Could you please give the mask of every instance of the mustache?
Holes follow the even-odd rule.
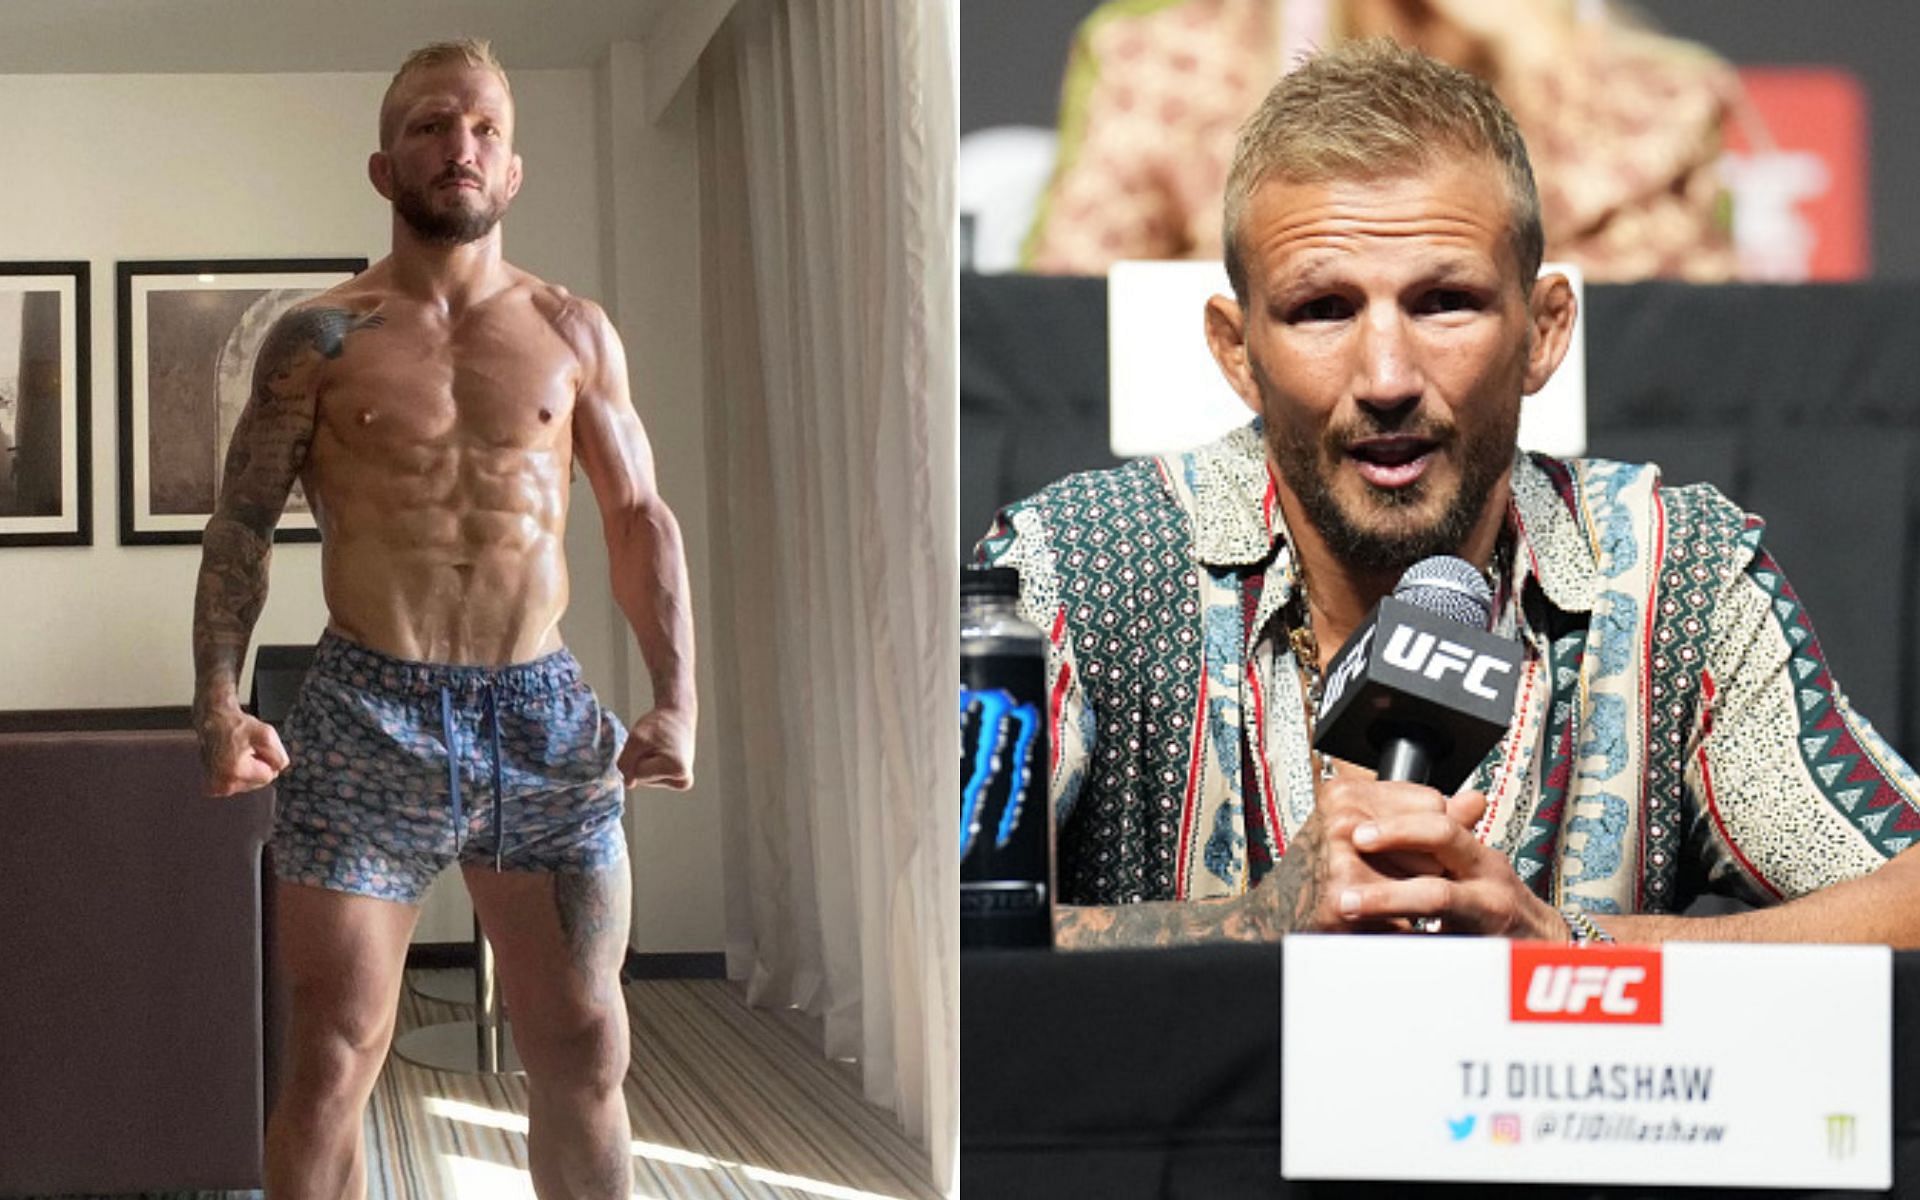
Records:
[[[455,166],[449,168],[433,180],[432,186],[439,186],[445,183],[457,181],[462,182],[470,182],[484,187],[484,178],[478,172],[468,168]]]
[[[1322,439],[1328,447],[1341,451],[1363,440],[1387,436],[1417,439],[1441,446],[1449,444],[1457,438],[1457,427],[1450,421],[1432,419],[1423,414],[1399,415],[1363,408],[1364,416],[1336,425],[1329,425]]]

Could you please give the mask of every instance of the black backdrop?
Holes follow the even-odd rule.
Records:
[[[1920,604],[1915,600],[1920,537],[1920,284],[1882,283],[1795,287],[1648,284],[1586,288],[1589,453],[1661,464],[1668,482],[1709,481],[1768,522],[1766,541],[1806,601],[1836,676],[1855,704],[1911,762],[1920,748],[1920,707],[1911,681],[1920,670]],[[963,275],[961,283],[961,536],[963,553],[987,527],[995,509],[1070,471],[1115,464],[1107,448],[1107,352],[1105,280]]]

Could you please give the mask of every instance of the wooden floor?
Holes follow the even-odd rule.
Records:
[[[801,1019],[747,1008],[735,984],[704,981],[638,981],[625,987],[634,1041],[626,1094],[634,1133],[635,1196],[658,1200],[870,1200],[935,1200],[924,1156],[900,1131],[892,1115],[865,1102],[852,1068],[823,1059]],[[534,1196],[526,1166],[524,1078],[437,1073],[390,1055],[366,1115],[370,1200],[517,1200]],[[397,1030],[471,1017],[471,1009],[421,996],[410,987],[402,996]],[[259,1193],[204,1193],[170,1200],[239,1200]],[[410,978],[448,983],[447,973],[416,972]]]
[[[899,1130],[892,1115],[865,1102],[852,1068],[824,1060],[798,1022],[746,1007],[736,984],[704,981],[639,981],[626,986],[632,1034],[632,1064],[626,1089],[634,1140],[635,1196],[672,1200],[736,1200],[887,1197],[902,1200],[935,1200],[923,1155]],[[391,1056],[368,1111],[369,1200],[428,1200],[532,1197],[525,1147],[525,1083],[521,1077],[463,1075],[426,1070]],[[420,996],[410,988],[402,999],[398,1029],[470,1017],[471,1010]]]

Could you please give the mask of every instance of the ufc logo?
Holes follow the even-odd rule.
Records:
[[[1564,1012],[1575,1016],[1584,1012],[1589,1002],[1597,1001],[1601,1012],[1616,1015],[1631,1015],[1638,1011],[1638,1000],[1627,995],[1628,988],[1645,980],[1645,971],[1643,967],[1559,966],[1541,966],[1534,968],[1525,1005],[1530,1012],[1543,1013]]]
[[[1512,946],[1510,990],[1512,1021],[1659,1024],[1662,1017],[1661,957],[1658,948],[1603,946],[1577,948],[1516,942]]]
[[[1344,657],[1324,684],[1321,712],[1329,711],[1350,682],[1365,669],[1375,627],[1369,626],[1363,632],[1360,640]]]
[[[1504,674],[1513,669],[1510,664],[1494,656],[1477,654],[1466,647],[1401,624],[1394,629],[1383,654],[1385,661],[1398,668],[1438,682],[1448,673],[1457,672],[1462,675],[1461,686],[1470,694],[1489,700],[1498,700],[1498,692],[1486,683],[1487,676],[1493,672]]]

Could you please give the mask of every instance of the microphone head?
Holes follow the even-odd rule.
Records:
[[[1478,570],[1459,558],[1437,556],[1415,564],[1327,665],[1312,744],[1323,753],[1364,765],[1379,764],[1380,776],[1428,783],[1444,793],[1456,790],[1500,740],[1512,718],[1523,655],[1519,642],[1490,633],[1493,595]],[[1401,754],[1406,746],[1419,753]]]
[[[1459,557],[1436,555],[1420,561],[1403,573],[1393,592],[1395,598],[1428,612],[1484,631],[1491,628],[1493,621],[1493,598],[1491,590],[1481,573],[1469,563]]]

